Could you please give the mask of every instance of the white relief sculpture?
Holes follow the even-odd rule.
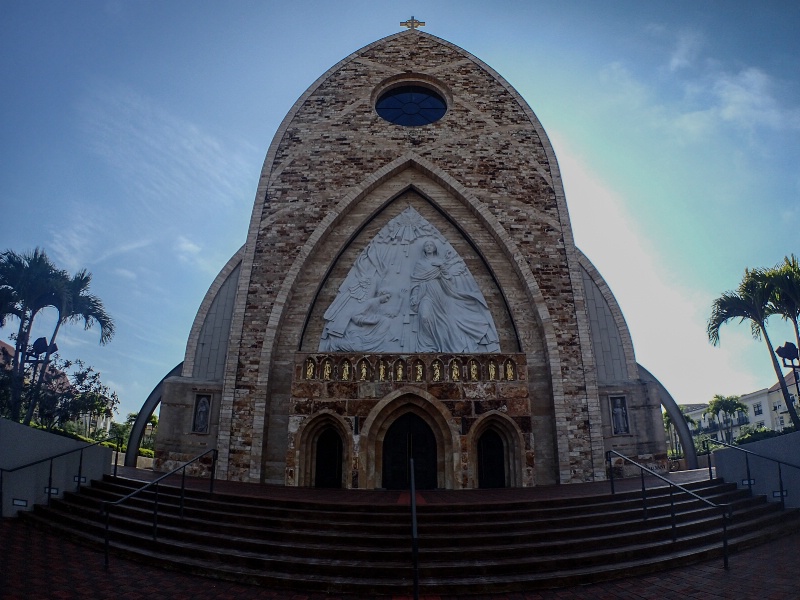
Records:
[[[409,207],[383,227],[359,256],[339,289],[337,296],[324,314],[325,323],[318,350],[325,352],[416,352],[469,353],[499,352],[499,339],[488,305],[465,263],[439,231],[413,208]]]

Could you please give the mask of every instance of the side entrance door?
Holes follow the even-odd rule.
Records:
[[[503,442],[499,434],[492,429],[488,429],[480,437],[478,441],[478,482],[479,488],[500,488],[505,487],[506,483],[505,474],[505,454]]]
[[[314,486],[320,488],[342,488],[342,457],[343,447],[341,437],[332,427],[328,427],[317,438]]]

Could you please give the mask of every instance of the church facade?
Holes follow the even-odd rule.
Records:
[[[161,404],[155,467],[164,471],[210,448],[219,449],[218,478],[299,486],[402,489],[408,486],[410,457],[419,488],[459,488],[526,486],[605,479],[604,452],[611,448],[660,468],[667,456],[660,409],[663,387],[637,364],[624,318],[603,278],[574,244],[561,177],[553,149],[537,117],[519,94],[494,70],[458,46],[412,28],[362,48],[324,73],[299,99],[284,120],[267,152],[245,244],[214,280],[195,318],[183,363],[154,390]]]

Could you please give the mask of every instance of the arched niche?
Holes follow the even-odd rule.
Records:
[[[295,447],[297,471],[297,485],[311,487],[315,485],[316,475],[317,444],[321,435],[326,431],[332,429],[341,437],[342,445],[341,488],[352,488],[352,481],[350,477],[353,453],[352,432],[349,423],[339,415],[327,409],[325,409],[305,420],[298,430],[295,440]]]
[[[468,486],[476,488],[480,486],[478,478],[478,441],[485,432],[491,429],[498,434],[503,443],[506,487],[523,487],[523,468],[525,464],[525,444],[523,434],[515,422],[505,414],[499,411],[492,411],[482,415],[474,424],[467,435],[467,446],[469,453]]]
[[[431,428],[436,442],[437,464],[437,487],[445,489],[461,488],[461,481],[456,476],[456,467],[460,453],[459,433],[449,425],[453,423],[451,414],[444,404],[423,390],[411,388],[403,388],[393,392],[380,401],[368,415],[361,430],[359,458],[359,479],[361,486],[370,489],[380,487],[382,478],[383,458],[383,444],[387,431],[398,418],[410,412],[418,416]]]

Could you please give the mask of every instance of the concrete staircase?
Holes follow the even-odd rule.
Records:
[[[684,494],[675,494],[677,541],[673,541],[669,489],[664,487],[648,489],[647,522],[643,521],[641,494],[636,490],[577,497],[549,497],[546,488],[486,492],[431,491],[418,494],[420,589],[425,594],[461,594],[527,590],[583,584],[690,564],[722,555],[721,518],[718,511]],[[317,490],[277,490],[273,497],[187,490],[182,518],[180,514],[179,488],[160,485],[157,541],[153,540],[153,491],[146,491],[113,510],[110,522],[111,569],[116,554],[203,576],[298,590],[382,595],[410,593],[412,584],[409,495],[400,493],[333,491],[327,498]],[[104,534],[103,501],[114,501],[145,484],[137,480],[107,478],[20,516],[85,544],[103,547]],[[779,506],[716,479],[685,484],[697,494],[718,503],[732,503],[734,513],[728,529],[730,551],[763,542],[800,527],[797,511],[781,511]],[[560,495],[570,486],[558,486]]]

